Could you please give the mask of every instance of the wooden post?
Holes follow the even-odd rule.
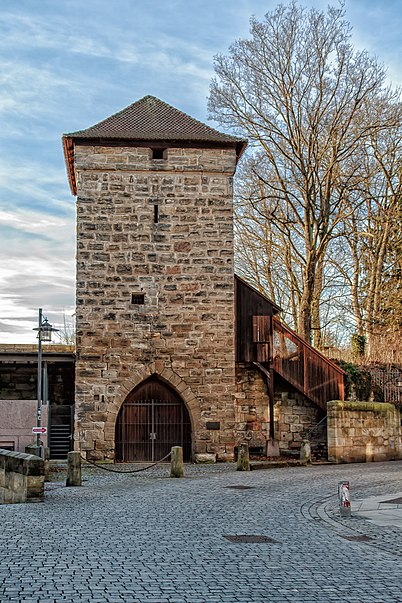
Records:
[[[243,443],[238,447],[237,470],[238,471],[250,471],[250,467],[249,448],[247,443]]]
[[[66,486],[69,487],[82,486],[81,469],[81,457],[79,451],[72,451],[68,453],[67,462],[67,473]]]
[[[171,466],[170,477],[180,478],[185,476],[184,475],[183,450],[181,446],[175,446],[171,448]]]
[[[307,396],[309,392],[308,390],[309,386],[308,379],[308,351],[307,346],[303,346],[303,382],[304,380],[303,387],[303,391]]]
[[[275,430],[274,407],[275,403],[274,396],[274,370],[270,366],[269,375],[269,379],[267,383],[268,392],[269,400],[269,431],[270,439],[273,443],[275,440]]]

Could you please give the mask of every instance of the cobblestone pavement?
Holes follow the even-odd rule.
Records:
[[[241,473],[233,465],[187,466],[185,479],[169,479],[167,465],[132,475],[113,474],[94,468],[84,469],[85,482],[83,488],[65,488],[62,482],[48,483],[46,501],[42,504],[1,506],[0,601],[32,603],[86,602],[169,603],[327,603],[343,601],[349,603],[402,603],[402,530],[395,526],[378,526],[358,515],[341,520],[336,508],[337,485],[340,480],[350,480],[352,500],[384,495],[383,501],[402,491],[402,461],[361,465],[320,466],[274,469]],[[224,537],[231,535],[266,536],[268,542],[232,542]]]

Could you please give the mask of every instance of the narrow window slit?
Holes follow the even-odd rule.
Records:
[[[154,206],[154,222],[155,224],[159,222],[159,207],[156,203]]]

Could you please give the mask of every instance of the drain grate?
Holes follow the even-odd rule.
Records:
[[[349,541],[358,542],[367,542],[372,540],[372,538],[366,535],[358,535],[356,536],[341,536],[345,539]]]
[[[255,488],[251,486],[237,485],[233,485],[231,486],[227,486],[224,488],[231,489],[245,490],[248,489],[253,489]]]
[[[402,497],[400,497],[395,499],[384,501],[383,501],[379,504],[402,504]]]
[[[278,542],[273,539],[269,537],[261,535],[224,535],[224,538],[234,543],[273,543]]]

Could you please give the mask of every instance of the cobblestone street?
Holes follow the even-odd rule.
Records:
[[[343,601],[350,603],[402,603],[402,529],[396,525],[380,526],[353,512],[353,502],[381,495],[384,502],[393,499],[402,492],[402,462],[272,469],[247,473],[236,472],[235,465],[187,466],[185,479],[168,479],[169,467],[165,465],[132,475],[113,474],[94,468],[85,468],[83,488],[65,488],[63,482],[47,483],[46,501],[42,504],[0,506],[1,543],[0,580],[0,601],[32,603],[84,602],[171,603],[313,603]],[[337,509],[337,485],[340,480],[350,480],[353,517],[340,519]],[[237,535],[264,536],[267,542],[233,542],[224,537]]]

